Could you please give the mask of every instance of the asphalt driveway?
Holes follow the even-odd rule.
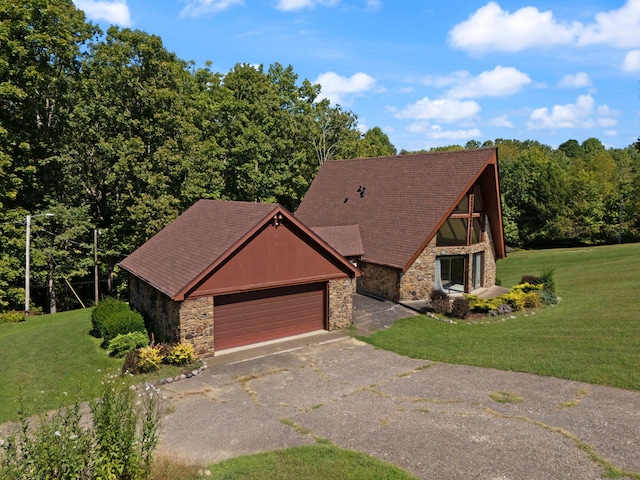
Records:
[[[533,375],[415,360],[387,352],[338,333],[327,332],[277,344],[208,358],[209,368],[196,377],[161,386],[169,402],[159,449],[165,455],[202,465],[245,454],[315,443],[317,438],[327,439],[340,447],[358,450],[400,466],[424,479],[606,479],[606,465],[640,473],[640,393]],[[500,391],[522,398],[521,403],[499,403],[490,397]]]

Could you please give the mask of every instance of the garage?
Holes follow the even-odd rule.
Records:
[[[348,327],[351,323],[353,294],[359,270],[321,238],[280,205],[245,202],[200,200],[120,263],[129,274],[129,303],[142,313],[150,330],[158,341],[170,343],[190,342],[199,356],[213,355],[218,351],[325,329],[332,330]]]
[[[326,283],[316,283],[308,285],[302,285],[219,296],[214,298],[214,343],[217,351],[324,329],[326,316],[325,299]]]

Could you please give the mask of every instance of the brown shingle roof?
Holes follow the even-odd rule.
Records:
[[[251,230],[259,225],[280,206],[276,204],[209,200],[200,200],[148,241],[121,262],[120,266],[172,298],[228,251]]]
[[[185,295],[200,280],[213,270],[218,263],[224,259],[277,213],[281,214],[295,224],[304,234],[344,265],[345,270],[357,277],[360,272],[335,251],[333,247],[303,224],[282,206],[277,204],[212,200],[200,200],[121,262],[120,266],[134,275],[175,300],[183,300]]]
[[[316,227],[312,228],[313,231],[341,254],[346,257],[361,257],[364,253],[364,249],[360,233],[359,225],[348,225],[344,226],[338,226]]]
[[[327,161],[320,169],[296,213],[297,217],[310,227],[320,227],[359,224],[364,250],[363,260],[406,270],[426,244],[436,233],[440,225],[449,215],[462,197],[487,168],[493,169],[489,173],[496,178],[487,183],[496,183],[494,192],[483,192],[498,198],[491,203],[500,205],[497,184],[497,149],[478,149],[470,150],[360,159]],[[498,258],[503,250],[501,214],[498,210],[497,215],[499,222],[492,223],[492,229],[496,226],[500,232],[493,232],[494,240],[499,237]],[[364,188],[363,196],[358,190]]]

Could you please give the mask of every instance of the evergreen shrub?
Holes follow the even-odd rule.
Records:
[[[133,332],[146,332],[144,321],[142,315],[138,312],[128,309],[129,310],[117,312],[106,318],[101,325],[101,336],[103,340],[102,344],[103,348],[107,348],[110,341],[119,335],[121,335]]]
[[[149,343],[149,339],[146,332],[138,331],[120,334],[110,341],[108,347],[109,356],[119,357],[118,358],[126,356],[131,351],[141,347],[147,346]]]
[[[106,297],[93,308],[91,315],[92,327],[92,335],[99,337],[103,337],[103,325],[106,320],[107,319],[118,312],[129,311],[130,307],[127,303],[112,297]]]
[[[5,312],[0,312],[0,324],[7,323],[16,323],[24,321],[26,317],[25,313],[21,311],[7,311]]]
[[[165,362],[170,364],[182,366],[190,363],[195,360],[195,352],[192,343],[181,343],[175,345],[170,348],[164,359]]]

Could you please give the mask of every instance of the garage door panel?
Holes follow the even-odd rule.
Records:
[[[216,350],[251,344],[308,332],[324,328],[325,312],[325,283],[304,285],[221,296],[214,299],[214,340]]]

